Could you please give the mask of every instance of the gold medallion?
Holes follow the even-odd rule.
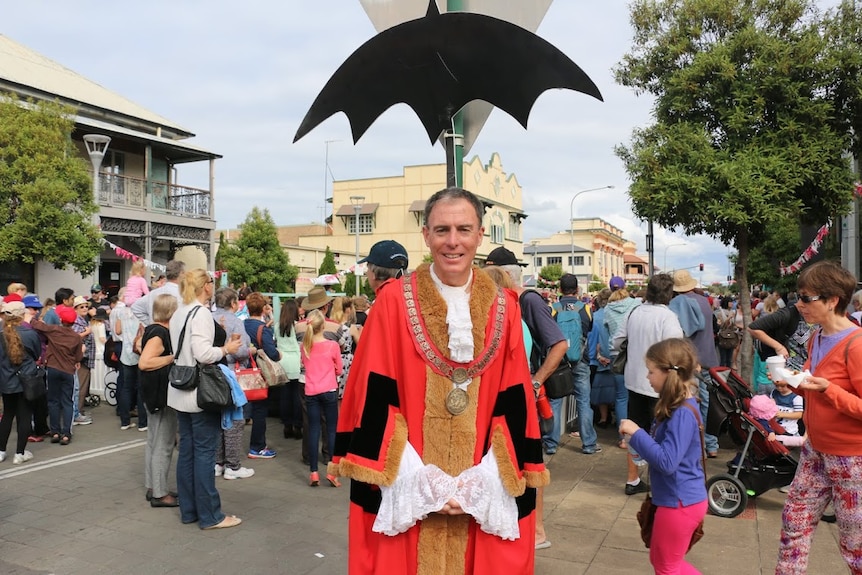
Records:
[[[469,402],[468,395],[466,391],[455,386],[448,394],[446,398],[446,409],[453,415],[459,415],[465,411]]]
[[[462,367],[458,367],[453,370],[451,376],[451,380],[456,384],[461,384],[465,382],[468,378],[468,373],[466,369]]]

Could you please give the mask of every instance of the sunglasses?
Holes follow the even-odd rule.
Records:
[[[823,296],[819,295],[815,295],[811,296],[807,295],[803,295],[799,294],[798,299],[804,303],[808,304],[809,303],[820,300]]]

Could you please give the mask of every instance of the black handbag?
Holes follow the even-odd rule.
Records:
[[[202,410],[220,412],[225,408],[233,405],[230,384],[218,364],[199,364],[198,371],[197,404]]]
[[[176,364],[176,360],[180,355],[186,330],[189,321],[197,312],[201,306],[196,306],[187,316],[179,338],[176,352],[174,362],[171,366],[168,377],[169,384],[176,389],[184,391],[191,391],[198,387],[198,366],[184,366]]]
[[[23,388],[24,398],[28,401],[33,401],[45,395],[47,390],[46,383],[46,370],[41,366],[36,366],[36,371],[32,374],[24,374],[18,373],[19,380]]]
[[[612,372],[617,375],[624,375],[627,361],[627,351],[628,339],[624,339],[621,344],[619,352],[617,356],[613,358],[611,369]]]
[[[564,357],[557,368],[546,380],[544,384],[546,394],[549,399],[558,399],[574,394],[574,376],[571,363]]]

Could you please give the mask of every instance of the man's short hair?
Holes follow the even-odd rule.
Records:
[[[402,269],[390,268],[379,266],[369,262],[367,265],[369,271],[376,281],[382,282],[391,279],[397,279],[403,275],[404,270]]]
[[[567,273],[560,277],[560,287],[562,295],[576,295],[578,291],[578,278],[573,274]]]
[[[496,266],[509,275],[512,281],[515,286],[522,286],[522,273],[523,269],[520,265],[516,264],[507,264],[509,265]]]
[[[424,219],[426,227],[435,204],[442,200],[448,200],[465,199],[471,203],[477,215],[479,226],[481,227],[483,222],[485,207],[476,195],[462,188],[456,187],[448,187],[433,194],[426,203],[424,211]]]
[[[233,288],[227,287],[219,287],[214,294],[215,304],[217,308],[229,310],[234,301],[238,301],[238,294]]]
[[[648,303],[668,305],[673,297],[674,281],[672,275],[665,273],[660,273],[651,277],[647,285],[645,298]]]
[[[62,303],[74,295],[74,291],[69,288],[62,288],[62,287],[56,290],[54,299],[58,303]]]
[[[172,260],[167,262],[165,276],[168,281],[178,280],[185,270],[185,262],[178,260]]]

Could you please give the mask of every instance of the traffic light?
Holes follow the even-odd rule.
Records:
[[[705,264],[701,263],[699,265],[699,271],[704,271],[704,265]]]

